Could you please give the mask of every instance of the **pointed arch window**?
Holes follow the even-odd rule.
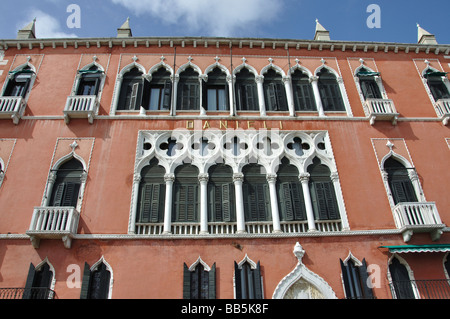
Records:
[[[319,220],[335,220],[340,219],[338,204],[334,186],[331,177],[330,169],[325,165],[321,164],[321,160],[316,157],[308,168],[308,172],[310,175],[309,185],[311,197],[315,218]]]
[[[305,204],[302,186],[299,180],[299,173],[297,168],[289,163],[284,157],[277,172],[277,182],[278,202],[281,221],[302,221],[307,220]]]
[[[199,182],[198,178],[199,172],[195,166],[189,164],[185,164],[178,167],[175,171],[175,177],[173,197],[173,215],[172,222],[199,222]]]
[[[373,299],[374,297],[371,286],[369,288],[369,277],[367,269],[367,264],[365,259],[363,259],[362,263],[356,261],[351,258],[345,262],[340,259],[342,275],[346,297],[348,299]]]
[[[188,266],[184,263],[183,284],[183,299],[216,299],[216,264],[213,265],[211,269],[203,264],[202,262],[198,262],[194,269],[189,269]]]
[[[158,165],[158,159],[152,159],[149,165],[143,168],[141,172],[141,181],[139,187],[138,204],[137,206],[136,223],[162,223],[164,219],[165,191],[165,183],[164,179],[165,171],[163,167]]]
[[[259,260],[256,265],[252,265],[249,261],[245,261],[244,263],[240,265],[235,262],[235,293],[236,299],[263,299],[262,281],[261,270]]]
[[[103,73],[96,65],[92,65],[88,70],[82,70],[78,71],[80,75],[80,77],[77,88],[76,93],[77,96],[97,96],[99,92],[102,79],[102,75]]]
[[[446,84],[443,80],[443,78],[448,73],[438,72],[431,69],[428,69],[424,75],[427,81],[428,86],[434,99],[436,102],[441,99],[450,99],[450,94],[449,89]]]
[[[103,261],[91,268],[88,263],[85,263],[80,299],[108,299],[110,294],[111,278],[111,273],[106,264]]]
[[[317,109],[314,95],[312,86],[310,81],[308,75],[300,70],[296,70],[292,75],[292,81],[294,97],[294,103],[296,111],[316,111]]]
[[[144,82],[143,74],[136,66],[124,74],[120,91],[118,107],[118,110],[139,110],[141,105],[145,105],[145,102],[143,101],[145,81]]]
[[[177,110],[200,110],[200,85],[199,74],[191,67],[189,67],[181,73],[178,85],[178,93]]]
[[[8,82],[4,91],[3,96],[8,97],[20,97],[25,98],[30,90],[32,80],[35,74],[31,67],[27,65],[21,70],[10,73],[11,76]]]
[[[30,266],[26,282],[25,290],[23,295],[23,299],[46,299],[53,298],[53,293],[50,288],[51,288],[52,282],[54,275],[52,270],[50,266],[46,261],[44,263],[36,267],[31,263]]]
[[[257,88],[255,77],[247,68],[243,68],[236,76],[236,82],[235,86],[236,90],[237,110],[240,111],[259,111],[259,106]]]
[[[401,263],[397,257],[394,257],[389,265],[389,270],[392,282],[391,285],[391,290],[393,294],[396,299],[415,299],[415,294],[413,289],[412,282],[407,269],[406,266]]]
[[[235,201],[235,190],[233,180],[233,172],[231,167],[221,164],[213,166],[209,169],[208,197],[209,217],[209,222],[236,222]]]
[[[78,198],[82,182],[81,181],[82,176],[84,172],[83,165],[77,159],[73,158],[66,162],[59,167],[56,172],[56,180],[53,186],[53,188],[49,206],[52,207],[77,207]]]
[[[228,85],[226,79],[226,75],[219,67],[215,67],[208,75],[208,80],[205,86],[204,94],[206,94],[206,103],[203,104],[207,106],[207,111],[224,111],[229,110],[229,103],[228,99],[229,95],[228,90],[229,90]]]
[[[409,176],[408,170],[399,162],[395,158],[390,157],[385,161],[384,166],[385,171],[388,173],[388,182],[395,205],[401,203],[418,202],[417,196],[412,182]]]
[[[169,111],[170,109],[172,98],[172,87],[171,74],[164,67],[160,67],[156,72],[152,74],[152,78],[149,84],[149,93],[150,95],[148,103],[144,102],[143,105],[147,106],[148,105],[147,109],[152,111],[163,110]]]
[[[379,73],[373,72],[370,71],[364,68],[361,68],[357,75],[359,79],[359,82],[363,96],[365,100],[370,99],[382,99],[382,96],[381,91],[375,79],[375,76],[379,76]]]
[[[336,76],[327,69],[328,68],[323,67],[317,74],[319,78],[318,82],[318,86],[323,107],[323,111],[345,111],[345,107],[339,85]]]
[[[265,171],[262,166],[255,164],[248,164],[243,169],[244,179],[243,188],[244,206],[245,220],[250,222],[271,221],[271,210],[269,188],[267,181],[266,176],[263,172]]]
[[[285,86],[282,79],[281,75],[277,74],[275,70],[271,68],[264,76],[264,86],[265,100],[267,111],[288,111],[288,107]]]

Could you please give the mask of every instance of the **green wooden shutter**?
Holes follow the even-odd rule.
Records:
[[[183,274],[183,299],[191,299],[191,273],[189,270],[188,266],[184,263]]]
[[[80,184],[78,183],[67,182],[65,185],[64,195],[63,196],[63,200],[61,206],[66,207],[76,207],[77,205],[78,198],[80,186]]]
[[[373,293],[372,288],[369,284],[369,277],[367,268],[367,264],[365,259],[363,259],[362,264],[359,268],[359,271],[361,280],[361,284],[363,291],[364,297],[367,299],[373,299],[374,297]]]
[[[266,88],[267,92],[267,110],[272,111],[276,110],[277,108],[277,102],[276,85],[273,83],[269,83]]]
[[[163,109],[167,110],[170,109],[171,104],[172,88],[172,82],[168,80],[166,81],[165,82],[163,92],[163,101],[162,105]]]
[[[258,261],[256,269],[253,269],[252,272],[254,288],[254,299],[263,299],[262,286],[261,273],[260,266],[260,262]]]
[[[352,290],[352,286],[350,283],[350,277],[348,271],[348,266],[345,266],[342,260],[340,259],[341,270],[344,286],[345,291],[346,293],[346,297],[348,298],[352,298],[354,294]]]
[[[289,221],[293,221],[294,219],[294,207],[292,202],[290,185],[289,181],[285,183],[281,183],[279,186],[281,191],[279,192],[280,196],[279,200],[281,207],[281,214],[282,220]]]
[[[187,200],[186,207],[186,221],[191,222],[197,222],[198,220],[198,185],[188,185],[187,188],[187,192],[186,196]]]
[[[234,277],[235,285],[235,291],[236,299],[242,299],[242,286],[241,279],[242,277],[241,270],[236,262],[234,262],[234,271],[235,279]]]
[[[222,210],[223,208],[222,215],[223,213],[222,221],[227,222],[231,222],[232,220],[232,213],[234,210],[234,202],[232,194],[233,195],[234,194],[233,189],[234,185],[232,184],[224,184],[221,186],[222,194],[222,204],[223,202]]]
[[[52,206],[55,207],[61,207],[62,205],[63,200],[63,196],[66,184],[65,183],[61,183],[56,186],[56,190],[54,194],[53,202]]]
[[[306,213],[305,201],[304,199],[303,190],[301,184],[296,182],[290,182],[290,187],[294,212],[294,220],[298,221],[307,220]]]
[[[25,289],[23,294],[22,299],[31,299],[32,295],[32,291],[33,285],[34,280],[36,271],[34,266],[31,262],[30,265],[29,269],[25,286]]]
[[[90,286],[91,282],[91,273],[89,264],[86,262],[85,262],[83,274],[81,290],[80,295],[80,299],[89,299]]]
[[[287,111],[287,104],[286,97],[285,88],[284,84],[278,83],[276,83],[275,86],[276,91],[277,105],[275,110],[280,111]]]
[[[150,222],[151,218],[150,219],[151,214],[153,189],[154,184],[146,184],[142,187],[141,194],[141,200],[140,217],[140,222],[141,222],[145,223]]]
[[[406,202],[418,202],[417,197],[415,193],[414,187],[409,179],[405,180],[397,180],[391,181],[391,189],[395,204]]]
[[[208,290],[209,288],[208,294],[208,298],[211,299],[216,299],[216,263],[214,263],[211,269],[208,274],[209,278],[209,283]]]

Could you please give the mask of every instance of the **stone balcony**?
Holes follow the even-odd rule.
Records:
[[[375,121],[382,120],[387,121],[391,121],[393,125],[396,125],[399,114],[396,110],[393,100],[387,99],[372,99],[370,98],[365,101],[364,105],[364,109],[367,116],[369,116],[370,124],[373,125],[375,124]]]
[[[444,125],[447,125],[449,121],[450,117],[450,99],[439,99],[435,104],[435,108],[438,115],[441,119],[442,120]]]
[[[20,119],[23,115],[26,107],[26,103],[23,97],[13,97],[7,96],[9,97],[0,97],[0,119],[12,119],[14,124],[18,124]]]
[[[36,207],[34,210],[30,227],[30,228],[26,233],[30,238],[34,248],[39,248],[40,240],[43,239],[62,239],[65,247],[69,249],[71,246],[71,242],[73,237],[77,232],[80,214],[74,207]]]
[[[98,99],[96,95],[90,96],[68,96],[65,108],[63,112],[64,114],[65,122],[68,124],[70,121],[70,119],[79,118],[87,118],[90,124],[93,124],[94,118],[98,111],[99,104]]]

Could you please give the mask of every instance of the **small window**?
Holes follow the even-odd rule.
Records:
[[[144,103],[144,105],[148,105],[147,109],[152,111],[165,110],[170,110],[172,97],[172,82],[170,79],[170,73],[165,68],[161,67],[158,71],[152,74],[152,79],[149,85],[150,95],[149,99],[149,103]]]
[[[297,70],[292,76],[292,80],[294,95],[294,103],[296,111],[313,111],[317,110],[313,91],[312,86],[307,75],[299,70]]]
[[[267,111],[288,111],[287,100],[285,88],[284,84],[282,80],[281,75],[278,75],[275,70],[271,69],[264,75],[264,85],[265,99]]]
[[[194,165],[185,164],[177,168],[175,172],[175,177],[173,197],[173,213],[172,222],[199,222],[199,189],[198,170]]]
[[[110,286],[111,280],[111,274],[107,267],[102,261],[94,270],[91,270],[89,264],[85,263],[82,286],[81,290],[80,299],[108,299],[109,295]]]
[[[80,70],[81,78],[80,78],[76,95],[81,96],[91,96],[98,95],[100,87],[102,77],[101,76],[102,72],[95,66],[93,66],[87,70]]]
[[[262,166],[254,164],[250,164],[243,167],[244,180],[243,187],[244,205],[245,219],[247,222],[270,221],[271,219],[271,210],[269,188],[264,170]]]
[[[200,110],[200,89],[199,74],[191,67],[190,67],[180,74],[180,78],[178,86],[178,97],[177,110]]]
[[[281,165],[279,167],[277,174],[277,184],[278,202],[281,220],[284,221],[303,221],[307,219],[306,215],[306,211],[303,193],[302,186],[299,180],[299,174],[298,169],[294,166],[289,164],[289,162],[284,158]]]
[[[259,105],[257,92],[257,88],[255,80],[255,76],[246,68],[243,68],[236,76],[236,83],[235,87],[236,89],[237,111],[259,111]]]
[[[23,299],[49,299],[53,293],[50,289],[53,277],[53,272],[52,272],[48,263],[45,263],[37,269],[31,263],[30,266],[23,296]]]
[[[335,220],[340,219],[339,210],[334,186],[330,178],[331,173],[328,167],[322,164],[318,158],[314,158],[313,163],[308,168],[308,173],[310,173],[310,178],[309,185],[314,214],[316,219],[321,220]]]
[[[392,281],[392,285],[391,287],[392,291],[395,295],[395,299],[415,299],[415,295],[412,286],[412,282],[409,275],[407,268],[402,264],[400,262],[395,256],[389,266],[389,270],[391,277]]]
[[[446,73],[441,72],[433,71],[429,69],[424,76],[427,80],[428,85],[432,95],[435,101],[437,101],[441,99],[449,99],[450,97],[450,93],[445,83],[441,77],[446,76]]]
[[[4,96],[13,97],[21,97],[25,98],[29,90],[32,78],[34,73],[29,66],[28,66],[17,72],[13,76],[9,81],[4,92]]]
[[[150,163],[150,165],[144,168],[141,173],[141,180],[139,190],[136,220],[137,223],[162,223],[164,218],[165,192],[165,183],[164,179],[165,171],[163,167],[158,165],[158,160],[154,159]]]
[[[233,179],[233,172],[231,167],[222,164],[218,164],[210,168],[209,173],[208,193],[209,219],[210,222],[236,222],[235,209],[235,193]]]
[[[399,162],[391,157],[385,161],[384,167],[388,175],[388,182],[393,198],[395,204],[402,203],[414,202],[418,202],[414,187],[408,173],[408,170]]]
[[[340,261],[341,267],[344,286],[347,299],[374,299],[372,289],[369,285],[369,278],[367,270],[367,265],[365,259],[363,260],[362,264],[358,266],[351,258],[346,265],[341,259]]]
[[[363,68],[361,68],[357,75],[359,78],[359,82],[363,96],[365,100],[370,99],[381,99],[382,97],[380,89],[374,77],[375,76],[380,74],[373,72],[371,72]]]
[[[190,271],[186,264],[184,264],[184,270],[183,299],[216,299],[216,265],[214,264],[211,270],[207,271],[203,265],[199,262],[193,271]]]
[[[325,68],[323,68],[316,74],[319,78],[318,84],[320,95],[322,102],[324,111],[345,111],[345,107],[343,101],[339,85],[335,76],[335,75]]]
[[[260,267],[260,263],[259,261],[254,269],[251,265],[247,260],[241,267],[235,262],[235,287],[236,299],[263,299],[262,282],[261,271]]]
[[[73,159],[60,166],[60,167],[56,172],[57,176],[56,180],[54,184],[50,203],[50,207],[76,207],[77,205],[79,193],[81,185],[81,177],[83,172],[84,172],[82,164],[76,159]]]
[[[228,86],[226,80],[226,75],[220,68],[216,67],[213,71],[208,74],[208,81],[205,85],[206,89],[206,105],[208,111],[225,111],[229,109],[228,104]]]

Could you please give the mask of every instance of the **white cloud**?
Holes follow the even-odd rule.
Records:
[[[150,14],[153,19],[157,19],[168,25],[175,25],[184,28],[188,31],[213,36],[233,36],[237,32],[252,29],[271,21],[279,14],[283,5],[284,1],[279,0],[190,0],[111,0],[113,3],[122,5],[138,16]]]
[[[59,21],[54,17],[38,9],[32,9],[27,16],[28,16],[27,20],[23,20],[19,25],[18,29],[22,29],[23,27],[27,25],[36,17],[36,24],[35,29],[37,38],[70,38],[77,37],[77,34],[64,32],[65,26],[63,27]]]

